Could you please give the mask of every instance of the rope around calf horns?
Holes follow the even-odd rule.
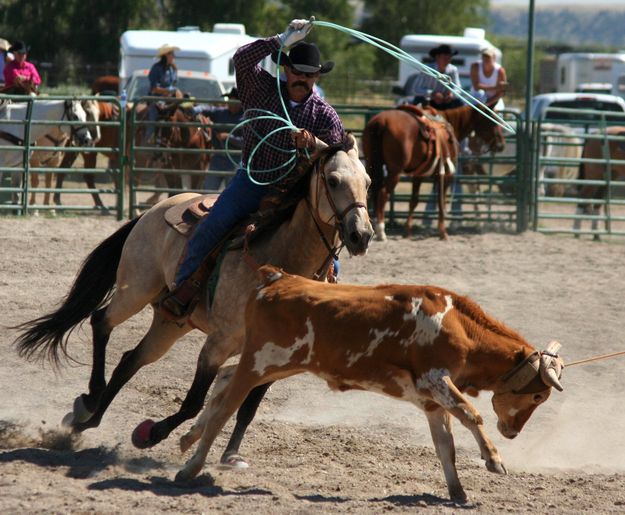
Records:
[[[267,185],[274,184],[288,175],[296,165],[296,150],[278,148],[267,141],[272,135],[285,130],[290,130],[295,132],[299,130],[292,122],[290,118],[280,91],[280,74],[276,72],[276,81],[279,98],[285,114],[283,117],[269,111],[258,109],[247,109],[246,113],[255,111],[263,114],[246,119],[234,127],[226,140],[224,149],[229,160],[238,168],[239,164],[230,156],[229,147],[230,135],[251,122],[262,119],[268,120],[272,119],[284,124],[263,137],[250,128],[260,140],[251,151],[246,168],[247,175],[252,182],[258,185]],[[466,91],[460,86],[453,83],[449,77],[431,68],[401,49],[377,37],[330,22],[317,21],[313,15],[309,21],[314,25],[333,29],[349,35],[378,48],[399,60],[409,64],[424,73],[434,78],[446,88],[484,116],[512,134],[516,133],[515,129],[492,109]],[[268,144],[275,150],[292,155],[283,164],[272,169],[262,170],[256,170],[251,167],[251,161],[262,144]],[[285,172],[267,182],[258,180],[254,175],[270,174],[283,168],[287,168]],[[277,66],[278,71],[284,46],[282,43],[278,52]]]

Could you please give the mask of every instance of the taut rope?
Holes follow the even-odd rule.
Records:
[[[609,353],[611,354],[600,355],[580,360],[569,363],[565,363],[566,368],[573,366],[581,364],[590,362],[597,361],[621,355],[625,355],[625,351],[618,351],[620,352]]]

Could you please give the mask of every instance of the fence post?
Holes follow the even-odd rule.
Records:
[[[23,165],[24,169],[23,174],[22,193],[23,197],[22,199],[23,214],[28,215],[28,200],[30,180],[30,136],[32,120],[32,115],[34,100],[34,98],[29,96],[27,99],[26,123],[24,127],[24,146]]]

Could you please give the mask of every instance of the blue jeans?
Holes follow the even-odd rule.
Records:
[[[196,229],[188,243],[185,257],[179,268],[175,280],[177,287],[195,272],[208,254],[227,234],[237,224],[258,210],[262,198],[271,191],[272,186],[260,186],[251,182],[245,170],[239,169],[234,177],[220,195],[209,213]]]

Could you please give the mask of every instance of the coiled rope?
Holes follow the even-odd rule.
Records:
[[[251,127],[252,132],[259,138],[259,142],[254,146],[247,160],[246,172],[251,182],[258,185],[269,185],[277,183],[284,178],[293,170],[297,163],[297,150],[281,148],[271,144],[268,139],[279,132],[288,130],[294,132],[300,130],[292,122],[288,113],[283,97],[280,93],[280,73],[276,73],[276,81],[279,99],[284,112],[284,117],[264,109],[249,109],[245,111],[246,118],[232,129],[231,134],[255,121],[262,120],[275,120],[283,125],[262,136]],[[515,135],[515,129],[488,106],[451,81],[450,77],[439,72],[422,63],[417,59],[399,48],[377,37],[330,22],[318,21],[311,17],[310,21],[314,25],[333,29],[349,35],[369,44],[414,67],[420,71],[436,79],[446,88],[490,120],[511,133]],[[251,165],[258,150],[265,144],[277,151],[288,155],[280,166],[269,169],[254,169]],[[239,165],[231,156],[229,150],[229,136],[226,140],[225,147],[226,154],[235,167]],[[269,174],[271,175],[283,169],[285,170],[267,182],[259,179]],[[277,70],[279,68],[284,46],[281,41],[277,61]],[[248,113],[259,112],[257,116],[247,117]],[[309,158],[308,151],[304,151]]]

